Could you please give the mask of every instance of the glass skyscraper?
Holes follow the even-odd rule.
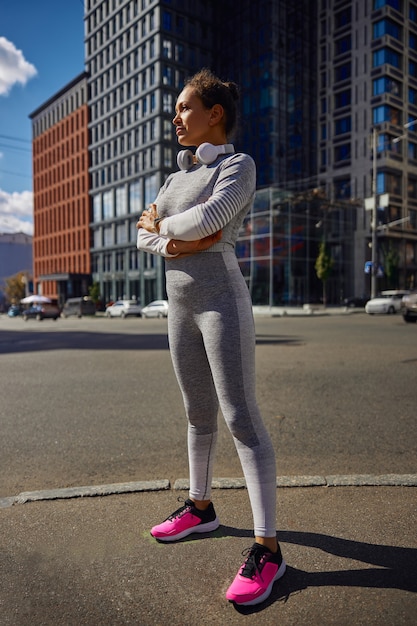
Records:
[[[136,223],[139,213],[151,202],[168,174],[175,169],[176,144],[172,123],[175,99],[187,76],[207,65],[225,79],[235,80],[241,87],[241,121],[235,149],[249,152],[257,162],[259,191],[254,211],[245,224],[239,246],[241,264],[255,302],[304,302],[319,298],[321,286],[313,269],[320,241],[324,241],[334,261],[329,287],[330,302],[369,292],[369,276],[364,272],[370,257],[371,234],[376,234],[378,266],[382,269],[378,287],[413,287],[416,278],[417,144],[417,0],[257,0],[211,0],[86,0],[85,23],[86,69],[89,77],[91,192],[93,246],[91,250],[92,278],[99,282],[103,300],[137,296],[144,302],[164,296],[162,260],[136,251]],[[388,193],[385,206],[377,211],[377,222],[371,224],[371,213],[364,209],[364,200],[373,194],[373,172],[377,198]],[[377,150],[373,154],[369,139],[374,128],[378,134]]]

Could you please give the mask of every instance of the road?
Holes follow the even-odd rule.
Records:
[[[188,474],[186,450],[186,428],[181,400],[169,357],[166,320],[84,318],[37,322],[2,316],[0,320],[0,392],[1,396],[0,497],[12,496],[24,491],[142,480],[186,478]],[[259,403],[277,453],[278,475],[298,475],[416,473],[417,441],[416,401],[417,397],[417,325],[405,324],[400,316],[371,317],[363,314],[297,317],[256,317],[257,343],[257,382]],[[242,472],[229,434],[220,418],[220,433],[215,477],[242,477]]]

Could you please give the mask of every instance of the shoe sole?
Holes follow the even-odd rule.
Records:
[[[157,536],[150,534],[157,540],[163,542],[167,542],[176,541],[181,539],[191,534],[196,533],[200,533],[211,532],[215,530],[219,527],[220,523],[217,517],[213,521],[202,524],[192,527],[174,535],[161,536]]]
[[[284,560],[283,560],[275,576],[265,591],[261,596],[257,596],[255,599],[248,601],[244,602],[240,602],[235,600],[232,600],[233,603],[240,606],[251,606],[259,604],[266,600],[272,592],[272,588],[275,582],[281,578],[282,578],[285,573],[286,569],[286,564]]]

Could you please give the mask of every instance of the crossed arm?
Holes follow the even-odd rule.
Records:
[[[186,256],[206,250],[218,241],[219,241],[222,235],[222,231],[220,230],[215,233],[200,239],[189,241],[185,241],[174,239],[169,239],[166,248],[166,253],[177,258],[180,256]],[[156,209],[156,204],[151,204],[149,209],[144,211],[136,225],[138,229],[142,228],[150,233],[158,234],[155,225],[155,219],[157,218]]]

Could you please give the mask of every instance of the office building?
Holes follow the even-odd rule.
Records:
[[[313,4],[302,1],[298,13],[290,2],[190,2],[154,2],[147,0],[89,0],[86,4],[86,64],[89,77],[91,116],[91,192],[93,204],[93,235],[92,262],[94,279],[99,282],[105,301],[121,297],[138,297],[144,302],[165,294],[161,259],[135,251],[136,221],[142,210],[154,199],[159,188],[169,173],[176,169],[175,155],[178,150],[172,124],[176,96],[182,87],[185,78],[206,65],[224,78],[237,81],[241,88],[241,131],[235,139],[236,148],[250,152],[258,163],[258,185],[262,187],[274,184],[297,190],[315,186],[317,147],[313,123],[317,99],[315,82],[317,14]]]
[[[179,3],[157,2],[146,0],[87,0],[85,17],[86,31],[86,67],[89,74],[91,181],[93,243],[91,252],[93,279],[99,282],[104,302],[122,297],[139,298],[144,303],[165,294],[161,259],[136,251],[136,222],[143,209],[155,199],[158,190],[169,173],[176,168],[176,144],[172,121],[176,95],[189,71],[211,64],[213,46],[212,33],[212,4],[199,0],[179,4],[187,9],[174,10]]]
[[[378,273],[377,289],[390,287],[411,288],[417,284],[417,124],[417,70],[417,3],[413,0],[374,0],[354,1],[322,0],[318,17],[319,39],[318,79],[319,91],[318,140],[318,185],[323,186],[332,202],[353,200],[361,206],[357,210],[346,205],[345,212],[355,210],[357,220],[355,224],[353,282],[356,294],[370,292],[369,282],[371,271]],[[368,211],[364,209],[364,199],[368,199]],[[373,270],[368,263],[372,258],[374,262]],[[368,247],[374,243],[374,252]]]
[[[372,271],[378,272],[377,288],[415,286],[417,274],[417,123],[417,0],[267,0],[235,2],[231,0],[85,0],[86,75],[88,80],[91,218],[91,278],[99,283],[103,301],[136,296],[144,303],[164,296],[163,260],[136,250],[136,221],[171,171],[175,170],[177,146],[172,124],[175,100],[187,76],[206,65],[226,79],[235,80],[241,87],[241,125],[234,142],[237,149],[253,154],[258,168],[258,193],[254,208],[244,225],[238,247],[242,269],[255,302],[269,304],[306,302],[320,299],[322,286],[314,270],[320,243],[324,242],[334,262],[328,285],[328,303],[339,303],[345,296],[370,294]],[[365,210],[365,199],[374,201],[375,210]],[[372,150],[371,134],[376,140],[376,150]]]
[[[91,244],[90,230],[89,165],[89,145],[87,87],[87,77],[84,71],[33,112],[30,116],[32,123],[34,219],[33,254],[34,290],[63,304],[68,297],[86,295],[91,281],[90,248]]]

